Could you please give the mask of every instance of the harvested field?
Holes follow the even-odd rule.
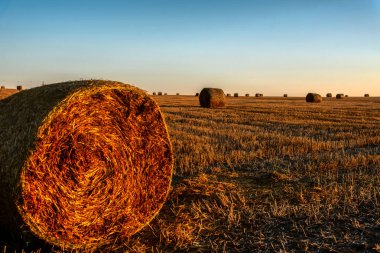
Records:
[[[126,242],[124,250],[132,252],[153,251],[250,252],[378,252],[380,247],[380,98],[350,98],[342,100],[329,100],[310,106],[303,98],[241,98],[227,97],[227,106],[216,110],[201,108],[197,96],[157,96],[153,97],[159,104],[167,122],[175,155],[175,174],[168,200],[159,214],[150,224]],[[37,249],[42,246],[38,243],[33,246]],[[9,242],[7,248],[16,247]]]
[[[10,89],[4,88],[6,89],[0,89],[0,100],[5,98],[18,92],[20,92],[16,89]]]

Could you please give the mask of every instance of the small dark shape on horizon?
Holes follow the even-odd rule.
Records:
[[[225,95],[222,89],[216,88],[203,88],[199,96],[199,101],[201,106],[207,108],[211,108],[224,107],[225,105]]]
[[[318,103],[322,102],[322,98],[321,95],[320,95],[316,93],[308,93],[306,97],[306,102],[311,103]]]

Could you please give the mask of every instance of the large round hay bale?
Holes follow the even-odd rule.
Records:
[[[164,94],[161,92],[156,93],[159,95],[157,96],[162,96]]]
[[[203,88],[199,96],[199,100],[200,104],[202,107],[211,108],[224,107],[225,105],[225,96],[223,90],[218,88]]]
[[[15,87],[17,88],[15,89],[19,90],[19,91],[23,89],[23,86],[19,85]]]
[[[157,95],[156,92],[153,92],[152,95],[155,96]]]
[[[326,97],[331,98],[332,97],[332,93],[328,93],[327,92]]]
[[[231,94],[229,93],[228,92],[226,96],[228,97],[231,97]]]
[[[94,249],[100,246],[116,247],[150,222],[160,210],[169,191],[173,167],[173,153],[165,121],[156,102],[140,89],[117,82],[90,80],[52,84],[26,90],[0,101],[0,224],[2,229],[22,234],[33,234],[51,244],[67,249]]]
[[[365,94],[364,97],[370,97],[370,95],[369,94]]]
[[[249,97],[251,95],[248,93],[244,95],[247,97]]]
[[[1,86],[1,89],[5,89],[5,86]]]
[[[234,93],[234,97],[238,97],[239,96],[238,93]]]
[[[283,97],[286,97],[284,98],[288,97],[288,94],[283,94]]]
[[[343,99],[345,97],[344,94],[337,94],[336,97],[338,99]]]
[[[196,93],[195,96],[199,96],[199,93]]]
[[[306,102],[314,103],[318,103],[322,102],[322,98],[321,95],[320,95],[316,93],[308,93],[306,97]]]

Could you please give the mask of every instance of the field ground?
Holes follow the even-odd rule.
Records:
[[[0,100],[5,98],[18,92],[18,90],[16,89],[0,89]]]
[[[368,98],[326,99],[320,104],[309,104],[304,102],[304,98],[255,98],[251,97],[227,98],[227,107],[220,109],[199,108],[198,98],[194,96],[154,96],[160,105],[168,125],[175,154],[175,173],[169,198],[160,213],[151,224],[130,239],[121,251],[138,252],[144,251],[163,252],[181,251],[218,252],[380,252],[380,98]]]

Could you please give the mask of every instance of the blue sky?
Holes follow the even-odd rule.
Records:
[[[191,94],[206,86],[223,88],[227,92],[254,93],[259,92],[270,95],[302,95],[311,91],[323,94],[327,92],[360,95],[367,93],[380,96],[380,0],[173,0],[102,0],[41,0],[37,1],[23,0],[0,0],[0,82],[9,86],[21,84],[27,87],[39,86],[43,81],[47,83],[86,78],[99,78],[116,80],[132,84],[149,91],[177,92]]]

